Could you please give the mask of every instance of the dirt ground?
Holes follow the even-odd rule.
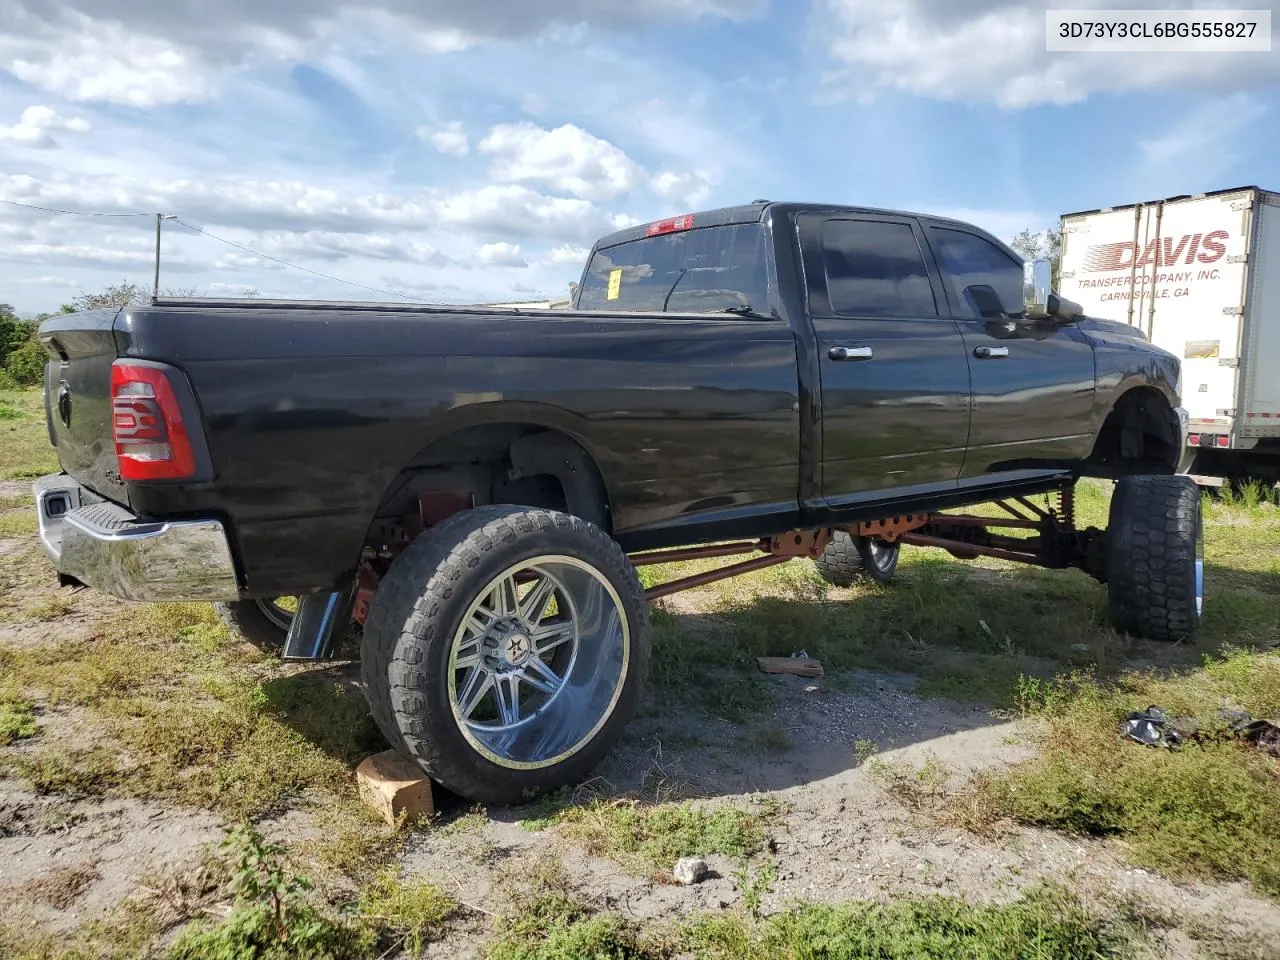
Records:
[[[1027,725],[983,703],[921,696],[918,677],[906,672],[854,669],[815,679],[756,677],[765,706],[740,722],[711,715],[697,698],[651,689],[636,721],[576,798],[648,798],[676,801],[698,800],[763,811],[768,846],[746,866],[726,856],[711,856],[712,877],[694,886],[678,886],[661,872],[648,875],[591,853],[555,828],[530,829],[528,809],[490,809],[477,816],[459,799],[438,795],[439,821],[411,831],[395,857],[407,875],[434,881],[460,904],[441,937],[425,949],[430,957],[481,957],[491,941],[493,916],[502,910],[503,885],[546,855],[561,861],[577,898],[647,926],[742,909],[752,870],[775,874],[752,909],[765,917],[795,901],[891,900],[936,892],[979,902],[1006,902],[1039,880],[1055,881],[1085,892],[1099,903],[1136,902],[1146,916],[1167,918],[1150,929],[1149,948],[1155,956],[1280,957],[1280,903],[1255,893],[1246,882],[1176,881],[1127,864],[1123,843],[1007,823],[979,833],[949,824],[932,801],[981,772],[998,773],[1036,754]],[[60,935],[113,916],[127,900],[181,916],[218,915],[199,873],[229,824],[219,813],[146,797],[86,796],[35,787],[11,771],[0,783],[0,916],[10,927]],[[0,563],[13,577],[6,601],[11,615],[0,619],[0,649],[20,650],[84,640],[119,604],[88,592],[68,597],[53,586],[45,561],[28,534],[0,538]],[[87,747],[103,736],[83,705],[40,702],[40,734],[0,750],[7,758],[37,758],[53,744]],[[322,835],[326,828],[314,809],[301,802],[262,819],[268,835],[294,845]],[[341,663],[323,667],[265,666],[263,676],[314,674],[355,689],[359,666]],[[0,517],[28,513],[26,481],[0,483]],[[892,771],[929,769],[942,771],[922,794],[894,790]],[[699,616],[706,594],[699,592],[671,601],[665,608],[673,616]],[[43,609],[34,620],[12,611]],[[1230,944],[1230,952],[1215,955],[1214,944]]]

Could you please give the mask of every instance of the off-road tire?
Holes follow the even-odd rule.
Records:
[[[256,647],[273,654],[279,654],[283,648],[288,630],[270,619],[255,601],[220,602],[213,604],[215,611],[228,628]]]
[[[1198,625],[1203,594],[1203,578],[1201,496],[1198,486],[1187,476],[1130,476],[1118,480],[1111,502],[1109,522],[1108,585],[1111,620],[1117,628],[1138,636],[1158,641],[1179,641],[1191,635]]]
[[[856,539],[844,531],[834,531],[833,536],[820,555],[813,560],[814,565],[821,578],[830,585],[844,588],[851,587],[860,577],[862,562]]]
[[[869,579],[882,584],[889,583],[896,569],[899,550],[895,544],[892,554],[892,560],[879,567],[870,556],[870,542],[865,538],[856,538],[843,531],[836,531],[819,557],[815,558],[813,562],[820,576],[825,582],[838,587],[850,587],[860,579]]]
[[[545,509],[500,505],[469,509],[447,519],[414,541],[393,563],[379,585],[364,626],[361,669],[373,716],[386,739],[442,786],[466,799],[495,805],[528,801],[584,777],[614,744],[637,707],[648,668],[651,641],[648,611],[643,588],[625,552],[603,530],[579,518]],[[562,761],[531,769],[516,769],[493,762],[467,741],[454,715],[448,690],[448,664],[454,637],[470,604],[494,577],[517,563],[544,555],[568,556],[590,565],[608,581],[620,601],[630,637],[629,658],[612,711],[590,738]]]

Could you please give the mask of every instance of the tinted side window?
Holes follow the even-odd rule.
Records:
[[[829,301],[834,314],[851,316],[916,318],[937,316],[937,310],[924,259],[912,227],[906,224],[855,220],[827,220],[822,225],[823,260]]]
[[[579,309],[648,312],[717,312],[734,307],[747,307],[764,314],[769,313],[764,230],[759,222],[695,229],[631,241],[597,251],[591,261],[579,295]]]
[[[994,304],[984,305],[983,291],[975,291],[971,288],[985,286],[993,289],[1004,314],[1020,313],[1024,306],[1024,265],[983,238],[961,231],[943,228],[930,228],[930,236],[956,315],[976,318],[991,317],[994,313]]]

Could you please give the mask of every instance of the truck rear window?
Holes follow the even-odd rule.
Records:
[[[758,312],[768,313],[767,284],[764,229],[759,222],[701,228],[639,239],[597,251],[590,262],[579,296],[578,309],[645,312],[721,312],[727,309],[748,307]]]

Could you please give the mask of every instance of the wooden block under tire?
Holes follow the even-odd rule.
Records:
[[[389,825],[395,826],[403,814],[407,822],[430,818],[434,812],[431,781],[423,775],[419,768],[396,751],[391,750],[366,758],[356,770],[359,793],[362,799],[382,815]]]

